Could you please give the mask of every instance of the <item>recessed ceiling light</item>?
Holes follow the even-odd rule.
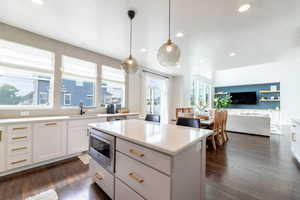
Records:
[[[251,7],[251,5],[249,4],[245,4],[241,6],[240,6],[238,10],[240,13],[244,12],[250,9]]]
[[[176,35],[177,38],[180,38],[184,36],[184,33],[180,32],[179,31]]]
[[[43,5],[44,3],[44,1],[42,0],[32,0],[32,2],[38,4],[39,5]]]
[[[145,48],[140,49],[141,52],[147,52],[147,49]]]
[[[228,55],[231,57],[237,56],[236,55],[236,53],[233,52]]]

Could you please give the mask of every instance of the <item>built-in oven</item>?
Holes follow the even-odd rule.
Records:
[[[89,146],[89,155],[104,168],[111,172],[112,173],[114,173],[115,167],[115,136],[110,135],[106,133],[99,131],[95,129],[90,129]]]

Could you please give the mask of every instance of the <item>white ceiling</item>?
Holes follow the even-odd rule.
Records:
[[[140,64],[161,71],[174,74],[181,74],[186,72],[188,67],[196,73],[206,73],[212,70],[217,70],[276,61],[289,49],[299,46],[300,16],[300,0],[173,0],[172,27],[173,40],[180,46],[182,52],[181,67],[174,69],[168,69],[159,66],[156,57],[157,50],[167,38],[167,0],[44,0],[44,5],[40,6],[35,4],[30,0],[1,0],[0,7],[0,21],[49,37],[120,59],[128,56],[129,42],[129,21],[127,14],[127,9],[135,9],[138,13],[134,21],[134,55]],[[244,3],[250,3],[253,7],[248,11],[242,14],[237,12],[237,8]],[[175,38],[175,34],[180,31],[185,33],[184,38]],[[233,57],[227,55],[234,51],[237,55]],[[148,52],[141,52],[140,48],[146,48]]]

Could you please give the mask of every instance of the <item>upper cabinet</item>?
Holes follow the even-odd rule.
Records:
[[[43,160],[48,160],[62,156],[66,154],[67,134],[67,129],[66,122],[49,122],[45,123],[40,123],[34,124],[33,139],[33,158],[34,162],[45,161]]]

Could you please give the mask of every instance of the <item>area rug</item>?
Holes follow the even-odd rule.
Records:
[[[54,189],[49,189],[51,190],[46,191],[31,197],[26,198],[25,200],[58,200],[58,196],[56,192],[57,191],[52,190]]]

